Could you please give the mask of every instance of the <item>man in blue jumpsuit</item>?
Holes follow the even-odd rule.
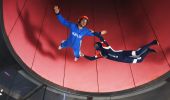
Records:
[[[70,29],[70,33],[67,39],[68,40],[63,40],[61,43],[61,44],[58,49],[61,50],[62,48],[66,48],[68,47],[72,48],[74,52],[75,60],[76,62],[79,59],[80,55],[80,49],[82,40],[84,36],[96,36],[93,34],[94,32],[85,27],[87,25],[88,21],[88,17],[86,16],[82,16],[78,21],[78,23],[75,23],[68,21],[62,17],[62,16],[58,7],[59,6],[55,6],[54,9],[57,17],[61,24],[63,24],[65,26]],[[103,31],[101,33],[102,35],[106,33],[107,32]]]

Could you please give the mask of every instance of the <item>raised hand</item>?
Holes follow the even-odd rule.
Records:
[[[60,11],[59,7],[56,5],[55,7],[54,5],[54,10],[57,15]]]

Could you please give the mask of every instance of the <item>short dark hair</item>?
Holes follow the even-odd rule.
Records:
[[[100,42],[96,42],[95,45],[95,49],[98,50],[101,48],[102,48],[102,44]]]

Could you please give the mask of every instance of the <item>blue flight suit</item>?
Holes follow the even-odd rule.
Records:
[[[60,13],[55,15],[57,16],[57,17],[61,24],[62,24],[68,28],[69,28],[70,32],[68,37],[67,40],[65,40],[62,44],[61,42],[61,47],[64,48],[70,47],[72,48],[74,52],[74,56],[77,58],[81,57],[80,56],[79,52],[80,54],[80,51],[81,43],[84,36],[94,36],[93,32],[87,28],[85,27],[84,27],[81,29],[78,28],[78,24],[71,22],[70,22],[63,18],[61,14]]]

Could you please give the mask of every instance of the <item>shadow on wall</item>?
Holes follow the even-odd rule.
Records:
[[[36,48],[37,48],[37,52],[41,53],[42,55],[47,56],[52,59],[55,59],[60,58],[65,59],[65,53],[60,53],[62,52],[58,50],[59,43],[58,45],[53,39],[52,41],[51,37],[46,33],[45,33],[44,29],[42,27],[38,27],[32,23],[31,24],[30,14],[28,10],[24,10],[26,11],[22,12],[22,16],[19,17],[21,21],[24,31],[24,34],[29,43]],[[49,47],[52,49],[49,50],[45,50],[44,47],[45,43],[44,45],[40,40],[39,41],[40,37],[44,39],[43,40],[47,42]],[[19,7],[17,2],[17,11],[19,15],[20,12]],[[73,58],[69,57],[68,58],[69,60],[73,60]],[[64,52],[65,52],[65,50],[61,51]],[[56,37],[57,39],[57,36]]]

